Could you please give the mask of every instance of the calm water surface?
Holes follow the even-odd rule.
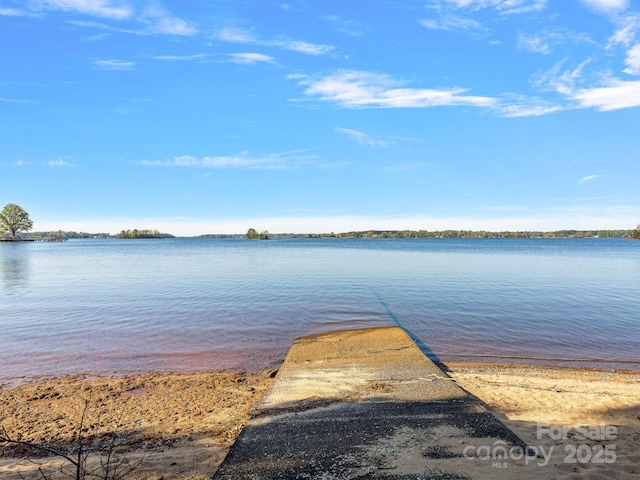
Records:
[[[64,243],[0,243],[0,378],[92,371],[194,370],[238,367],[257,368],[281,361],[296,336],[334,329],[399,324],[424,344],[431,357],[443,360],[487,360],[640,369],[640,242],[617,239],[346,239],[250,241],[225,239],[168,239],[164,240],[74,240]]]

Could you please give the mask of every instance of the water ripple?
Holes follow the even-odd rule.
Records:
[[[441,359],[501,359],[562,364],[623,365],[637,369],[640,346],[640,243],[621,240],[337,240],[282,240],[262,242],[235,240],[170,239],[157,241],[78,240],[60,244],[0,245],[0,322],[5,376],[96,370],[135,370],[196,368],[257,367],[282,358],[295,337],[325,330],[399,324]]]

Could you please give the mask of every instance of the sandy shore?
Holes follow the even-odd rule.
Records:
[[[545,473],[549,478],[584,479],[640,479],[640,372],[544,367],[517,365],[461,364],[449,363],[449,374],[460,386],[479,399],[508,427],[529,445],[551,454],[540,460]]]
[[[81,437],[89,454],[88,467],[101,469],[107,456],[94,453],[100,450],[113,452],[110,467],[118,466],[122,472],[134,468],[127,478],[154,479],[208,479],[213,474],[257,403],[272,381],[274,369],[260,372],[206,372],[190,374],[153,373],[120,377],[81,375],[39,379],[17,386],[0,388],[0,428],[12,439],[36,443],[67,452],[76,448],[79,425],[83,425]],[[607,478],[637,478],[640,474],[640,372],[631,372],[511,365],[448,363],[449,375],[464,389],[478,398],[527,443],[553,452],[545,469],[553,469],[558,478]],[[0,444],[0,479],[41,478],[38,469],[55,478],[70,478],[59,472],[68,463],[18,444]]]

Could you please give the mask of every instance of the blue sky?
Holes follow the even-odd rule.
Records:
[[[249,227],[274,232],[323,232],[374,229],[422,229],[551,230],[567,228],[635,228],[640,219],[640,2],[625,0],[452,0],[396,1],[142,0],[0,0],[0,204],[17,203],[30,213],[35,230],[62,229],[113,233],[126,228],[155,228],[179,235],[246,232]]]

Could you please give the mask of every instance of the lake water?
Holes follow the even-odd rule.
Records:
[[[269,366],[282,360],[296,336],[336,329],[399,324],[424,345],[425,351],[441,361],[478,360],[640,369],[640,242],[618,239],[303,239],[259,241],[181,238],[157,240],[74,240],[64,243],[0,243],[0,378],[93,371],[188,370]]]

